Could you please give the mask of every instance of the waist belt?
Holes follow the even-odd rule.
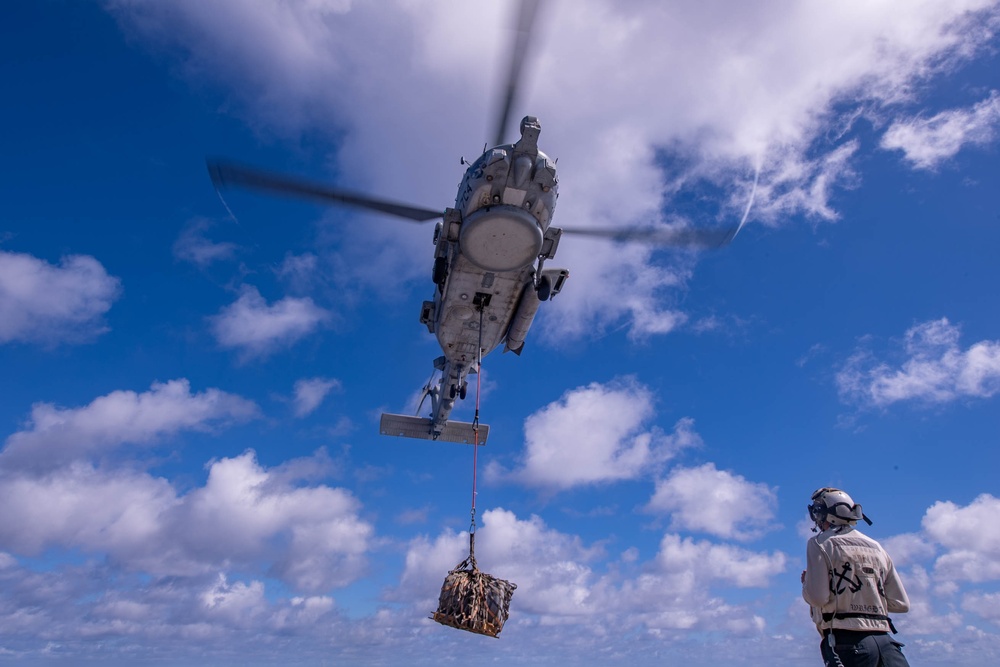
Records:
[[[883,615],[860,613],[836,612],[838,613],[822,613],[823,622],[828,622],[834,619],[840,619],[859,618],[871,620],[883,621],[887,622],[892,633],[896,635],[897,631],[890,617]]]

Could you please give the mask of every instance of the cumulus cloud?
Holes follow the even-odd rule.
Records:
[[[374,529],[358,515],[362,506],[347,490],[320,485],[305,486],[292,477],[260,465],[252,451],[239,456],[210,462],[206,484],[183,494],[164,478],[128,469],[104,469],[79,461],[39,476],[8,470],[0,471],[0,499],[5,509],[0,519],[0,549],[22,555],[36,555],[47,549],[79,550],[86,553],[107,555],[120,569],[157,576],[201,576],[233,567],[278,577],[296,590],[308,592],[324,591],[352,582],[363,572]],[[327,460],[321,456],[315,465],[324,466]]]
[[[252,581],[248,584],[241,581],[230,583],[224,573],[219,575],[216,584],[202,593],[201,598],[203,608],[208,614],[228,620],[237,624],[255,624],[256,619],[266,608],[266,602],[264,598],[264,587],[261,581]]]
[[[995,517],[1000,509],[1000,499],[988,494],[982,494],[967,506],[961,507],[950,501],[937,502],[927,510],[921,524],[928,537],[943,547],[946,552],[939,556],[935,563],[935,574],[947,580],[979,582],[1000,580],[1000,560],[996,559],[1000,551],[1000,526],[996,525]]]
[[[957,664],[976,664],[982,660],[971,647],[985,636],[992,636],[976,617],[996,624],[996,582],[1000,580],[1000,566],[996,557],[1000,550],[1000,532],[994,520],[1000,508],[1000,499],[990,494],[981,494],[966,505],[946,500],[936,502],[925,511],[920,531],[880,539],[902,576],[911,604],[909,613],[897,620],[902,631],[917,637],[918,641],[936,653],[946,653]]]
[[[931,557],[937,552],[933,543],[925,537],[919,534],[903,534],[890,537],[881,541],[883,546],[891,555],[896,566],[904,566],[916,562],[921,562]]]
[[[206,237],[206,233],[213,225],[212,221],[205,218],[197,218],[188,222],[182,230],[173,247],[174,256],[181,261],[186,261],[194,264],[200,268],[204,268],[215,262],[231,259],[235,254],[238,247],[234,243],[212,241]]]
[[[560,209],[554,221],[581,226],[653,225],[691,220],[682,203],[691,196],[718,204],[698,224],[740,219],[754,181],[758,182],[752,219],[776,225],[799,215],[821,220],[836,219],[835,194],[857,182],[857,142],[849,135],[855,119],[901,108],[918,116],[921,85],[931,76],[949,73],[991,43],[996,0],[917,1],[905,5],[848,0],[834,3],[746,3],[725,9],[730,20],[720,23],[716,4],[665,7],[650,0],[626,3],[583,0],[546,5],[522,100],[515,113],[531,113],[543,119],[542,148],[560,160]],[[456,157],[476,151],[488,137],[500,66],[509,32],[467,30],[472,25],[506,26],[509,5],[398,0],[390,6],[361,3],[257,3],[251,12],[238,1],[171,3],[170,8],[134,0],[108,3],[123,25],[142,39],[184,54],[183,73],[231,90],[249,124],[292,136],[323,131],[337,137],[336,171],[353,186],[426,205],[452,200]],[[690,277],[694,262],[644,248],[565,240],[556,261],[572,268],[572,282],[542,318],[542,325],[575,337],[624,322],[634,336],[658,335],[682,325],[687,317],[672,296]],[[424,237],[409,227],[372,226],[363,238],[346,235],[342,252],[367,258],[347,267],[353,277],[384,291],[387,276],[397,281],[425,273]],[[888,134],[887,145],[902,142],[900,124]],[[468,68],[468,53],[475,53],[486,67]],[[448,99],[466,99],[463,105],[441,104]]]
[[[695,468],[674,468],[665,479],[657,482],[655,492],[645,509],[657,513],[670,513],[673,528],[703,532],[728,539],[747,540],[757,537],[767,530],[777,528],[772,525],[777,504],[776,490],[763,483],[753,483],[732,472],[718,470],[711,462]]]
[[[330,319],[331,314],[315,304],[311,298],[298,298],[288,297],[269,305],[256,288],[246,285],[236,302],[226,307],[217,315],[211,318],[211,329],[221,347],[238,349],[245,358],[265,356],[282,347],[289,346],[310,334]]]
[[[593,602],[589,598],[589,589],[595,577],[588,563],[601,554],[599,549],[585,546],[579,537],[565,534],[550,528],[537,515],[521,520],[512,511],[493,509],[482,513],[482,527],[476,534],[478,561],[482,569],[518,585],[518,607],[529,613],[580,615],[594,611]],[[432,540],[422,536],[412,541],[407,552],[406,565],[401,580],[401,592],[409,596],[420,591],[431,592],[440,587],[441,572],[447,572],[469,554],[468,533],[447,532]]]
[[[699,579],[712,582],[721,581],[743,588],[759,588],[767,586],[770,578],[784,572],[787,557],[781,551],[770,554],[755,552],[730,545],[712,543],[668,533],[662,540],[657,558],[661,573],[668,576],[672,583],[668,589],[671,594],[682,595],[690,592]]]
[[[927,636],[946,637],[934,641],[936,651],[952,654],[957,653],[962,645],[963,615],[953,608],[953,591],[945,589],[923,566],[915,565],[903,573],[902,577],[910,602],[910,608],[906,615],[896,621],[904,627],[904,631],[915,636]],[[947,602],[944,606],[937,604],[942,593]],[[966,625],[966,629],[975,629]]]
[[[934,169],[942,162],[952,157],[967,145],[987,145],[995,139],[1000,122],[1000,92],[993,90],[989,97],[967,109],[951,109],[927,118],[917,118],[893,122],[881,139],[881,148],[902,150],[907,161],[919,169]]]
[[[699,629],[760,630],[764,621],[739,604],[728,604],[709,593],[715,586],[731,584],[741,588],[762,588],[785,570],[786,556],[780,552],[768,554],[666,534],[654,559],[641,565],[635,574],[621,576],[612,569],[602,572],[606,556],[603,549],[585,545],[579,538],[550,528],[536,515],[523,520],[508,510],[494,509],[483,513],[483,526],[477,533],[477,552],[481,569],[519,585],[515,595],[518,612],[538,615],[543,625],[571,622],[592,629],[607,627],[658,629]],[[397,595],[405,597],[424,595],[423,604],[432,604],[431,594],[440,586],[441,572],[453,566],[468,553],[468,534],[447,532],[432,540],[422,536],[412,541],[407,552],[406,566]],[[636,559],[634,551],[622,560],[632,565]]]
[[[273,559],[270,571],[300,590],[315,592],[350,583],[364,571],[366,553],[374,531],[370,524],[359,517],[360,503],[346,490],[324,486],[299,487],[275,477],[257,463],[252,452],[210,464],[207,484],[184,497],[184,502],[169,519],[170,535],[183,545],[185,556],[199,562],[222,562],[236,558],[249,560],[267,554]],[[279,536],[277,552],[271,543]],[[170,563],[159,562],[159,567],[173,567]]]
[[[986,593],[984,594],[970,594],[963,597],[962,604],[963,609],[974,613],[1000,626],[1000,593]]]
[[[48,547],[77,548],[99,553],[104,552],[127,559],[150,548],[173,548],[163,542],[154,546],[152,542],[157,536],[160,517],[176,503],[176,494],[166,480],[153,478],[145,474],[126,471],[107,472],[96,469],[89,463],[77,462],[40,477],[6,469],[0,475],[0,495],[7,509],[0,521],[0,543],[4,549],[23,555],[36,555]]]
[[[103,321],[104,316],[122,293],[120,280],[108,274],[104,267],[93,257],[81,255],[63,256],[58,267],[28,254],[0,251],[0,344],[12,342],[35,342],[50,344],[62,342],[75,343],[87,341],[108,330]]]
[[[294,412],[297,417],[304,417],[313,412],[322,402],[330,392],[340,387],[340,382],[335,379],[317,377],[297,380],[294,386]]]
[[[72,460],[83,459],[110,451],[123,443],[144,444],[187,430],[206,431],[217,425],[248,420],[258,415],[258,408],[252,401],[212,388],[199,393],[192,393],[188,379],[178,379],[163,383],[154,383],[148,391],[140,393],[121,389],[97,398],[81,408],[61,408],[49,403],[34,403],[26,428],[8,437],[0,457],[0,468],[50,469]]]
[[[232,660],[235,653],[249,660],[274,664],[287,659],[287,640],[294,635],[299,651],[313,651],[326,657],[347,650],[342,646],[329,646],[329,636],[346,638],[349,643],[365,640],[338,611],[332,597],[324,595],[281,596],[258,578],[245,579],[219,572],[191,578],[151,578],[110,571],[105,563],[87,562],[75,567],[55,567],[39,571],[17,564],[0,569],[0,634],[4,638],[0,656],[7,660],[34,662],[38,659],[61,662],[136,662],[135,654],[121,659],[108,655],[107,640],[148,653],[149,647],[172,654],[174,660],[203,664],[217,660]],[[213,647],[226,646],[217,655]]]
[[[654,414],[654,398],[649,390],[632,379],[625,378],[608,384],[595,383],[566,392],[559,400],[532,414],[525,422],[525,447],[520,466],[512,472],[503,471],[494,463],[486,472],[494,478],[510,478],[531,486],[552,490],[562,490],[576,486],[630,479],[651,474],[682,449],[700,444],[700,438],[693,430],[693,420],[685,419],[678,422],[673,433],[665,434],[657,428],[645,426]]]
[[[254,402],[214,389],[194,394],[185,379],[155,384],[145,393],[115,391],[77,409],[36,404],[24,429],[8,438],[0,460],[0,610],[0,626],[5,650],[27,646],[24,656],[38,650],[38,638],[58,635],[68,655],[82,656],[95,636],[129,638],[160,646],[175,643],[179,649],[192,640],[244,637],[265,653],[273,638],[306,632],[319,623],[327,633],[345,627],[328,592],[356,581],[367,570],[367,558],[374,539],[374,526],[361,517],[362,505],[349,491],[321,483],[335,468],[325,450],[269,468],[259,463],[253,451],[209,461],[203,484],[186,477],[180,484],[147,471],[126,456],[103,457],[127,443],[157,443],[186,430],[217,429],[258,415]],[[20,564],[45,554],[82,554],[80,565],[59,560],[40,574]],[[264,581],[281,582],[280,589],[298,594],[288,600],[266,592]]]
[[[988,398],[1000,391],[1000,341],[983,340],[963,350],[959,344],[960,328],[950,323],[947,318],[917,324],[905,333],[902,349],[907,358],[900,367],[874,361],[869,352],[861,351],[854,354],[836,376],[837,385],[843,398],[850,401],[882,407],[901,401],[916,400],[932,403],[946,403],[963,397]]]

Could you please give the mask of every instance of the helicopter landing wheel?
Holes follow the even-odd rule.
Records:
[[[463,400],[466,398],[467,394],[468,384],[467,382],[463,382],[459,393],[459,397]]]

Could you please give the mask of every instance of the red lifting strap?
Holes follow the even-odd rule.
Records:
[[[477,349],[477,379],[475,413],[473,421],[474,436],[471,511],[470,538],[470,557],[474,570],[475,566],[474,548],[475,544],[476,516],[477,478],[479,437],[479,421],[482,371],[482,331],[484,315],[484,307],[480,303],[479,308],[480,321],[479,326],[479,343]]]

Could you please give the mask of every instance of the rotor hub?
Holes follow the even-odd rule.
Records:
[[[540,253],[543,241],[543,234],[535,217],[526,210],[511,205],[499,205],[478,209],[462,222],[460,238],[461,251],[473,264],[485,270],[498,272],[518,270],[533,263]]]

